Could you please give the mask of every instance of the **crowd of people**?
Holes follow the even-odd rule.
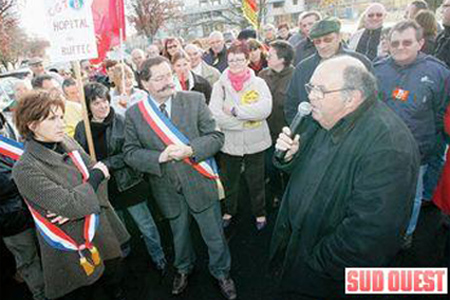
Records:
[[[31,81],[21,80],[14,85],[16,102],[10,109],[15,117],[12,123],[0,112],[0,230],[3,241],[16,259],[17,269],[35,299],[89,299],[95,289],[102,289],[113,299],[127,299],[121,284],[124,276],[124,258],[132,252],[129,234],[124,224],[124,211],[129,213],[143,237],[148,254],[162,277],[167,275],[169,263],[155,220],[164,217],[170,225],[174,247],[172,295],[183,295],[197,260],[189,225],[194,219],[208,250],[210,271],[225,299],[237,299],[238,292],[231,276],[231,254],[225,237],[227,230],[235,225],[241,187],[247,187],[256,232],[266,230],[268,219],[266,209],[268,203],[279,210],[269,251],[272,263],[280,266],[279,299],[335,299],[344,297],[344,267],[398,267],[398,254],[412,245],[421,209],[434,203],[446,214],[450,213],[450,164],[445,158],[450,129],[450,0],[442,1],[442,26],[423,0],[415,0],[406,8],[405,18],[388,29],[383,25],[388,12],[381,3],[371,3],[360,17],[357,31],[347,40],[342,39],[340,20],[314,11],[304,11],[298,18],[298,32],[292,32],[288,23],[262,25],[261,37],[252,29],[243,29],[235,40],[226,41],[222,32],[214,30],[207,39],[207,46],[200,39],[187,42],[177,37],[170,37],[145,49],[132,49],[130,63],[108,59],[97,69],[87,61],[82,62],[83,86],[66,70],[46,71],[42,57],[30,58]],[[309,102],[313,110],[296,126],[290,126],[298,117],[299,104]],[[147,203],[151,197],[155,200],[160,212],[152,211]],[[82,102],[86,105],[88,122],[83,122]]]

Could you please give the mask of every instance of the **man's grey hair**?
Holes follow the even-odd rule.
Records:
[[[202,53],[205,51],[196,45],[191,43],[190,43],[188,44],[184,47],[184,50],[194,49],[196,51]]]
[[[351,91],[357,90],[361,92],[363,100],[365,100],[376,95],[378,90],[377,85],[377,81],[374,75],[372,74],[364,68],[356,66],[351,65],[346,67],[343,71],[343,77],[344,83],[342,88],[347,89],[342,92],[344,99],[349,99]]]
[[[214,31],[210,33],[209,38],[210,39],[214,37],[218,37],[220,40],[224,40],[224,37],[222,32],[218,31]]]

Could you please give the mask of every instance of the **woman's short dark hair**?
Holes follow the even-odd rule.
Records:
[[[53,107],[60,107],[64,113],[65,109],[65,105],[63,95],[58,91],[34,90],[26,93],[19,102],[14,114],[14,121],[17,129],[22,136],[26,138],[34,136],[29,126],[32,122],[40,122],[46,119],[51,114]]]
[[[248,43],[245,41],[234,41],[228,49],[227,52],[227,58],[230,53],[235,54],[244,54],[246,59],[248,59],[250,50]]]
[[[279,59],[283,58],[284,60],[284,66],[287,67],[291,64],[294,58],[294,50],[291,44],[285,41],[281,40],[278,40],[271,42],[269,46],[275,50]]]
[[[107,87],[100,83],[96,82],[91,82],[84,85],[85,100],[88,113],[88,116],[91,117],[92,113],[90,109],[90,104],[96,100],[100,98],[101,99],[106,99],[109,103],[111,99],[109,91]]]

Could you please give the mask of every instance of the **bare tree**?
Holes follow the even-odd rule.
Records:
[[[17,5],[16,0],[0,0],[0,64],[4,66],[7,70],[10,65],[15,66],[25,57],[38,56],[43,56],[45,53],[45,49],[50,45],[49,42],[38,38],[31,39],[19,25],[18,17],[14,12],[13,6]]]
[[[152,40],[156,33],[166,24],[169,19],[172,21],[181,16],[181,2],[176,0],[132,0],[130,4],[131,15],[127,19],[133,24],[139,35],[142,35]]]
[[[18,21],[17,16],[13,13],[13,8],[16,3],[16,0],[0,0],[0,63],[7,69],[9,63],[13,64],[16,63],[19,55],[20,47],[17,46],[22,40],[23,33],[18,26]]]

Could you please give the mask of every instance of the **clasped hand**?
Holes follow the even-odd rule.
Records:
[[[167,146],[165,150],[160,154],[159,161],[161,163],[167,162],[173,160],[179,161],[192,156],[193,152],[192,148],[190,146],[182,145],[177,145],[173,144],[168,146]]]

